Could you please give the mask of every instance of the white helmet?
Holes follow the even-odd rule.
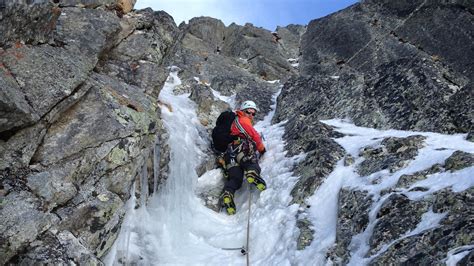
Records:
[[[259,110],[256,105],[255,102],[251,101],[244,101],[241,106],[240,109],[240,110],[251,109],[255,109],[256,111],[260,111]]]

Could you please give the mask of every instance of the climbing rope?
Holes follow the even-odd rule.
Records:
[[[380,42],[393,32],[394,32],[403,25],[404,25],[406,21],[412,17],[414,13],[416,13],[420,8],[426,4],[427,0],[425,0],[414,10],[403,20],[397,26],[391,30],[386,34],[380,38],[381,39],[374,44],[377,46],[377,47],[375,51],[373,52],[377,52],[380,48]],[[371,39],[370,41],[359,50],[351,57],[344,63],[344,65],[348,65],[357,55],[371,44],[375,39]],[[363,66],[367,61],[360,65]]]
[[[246,254],[246,258],[247,266],[249,266],[250,265],[249,260],[249,243],[250,229],[250,225],[251,207],[252,189],[252,185],[250,185],[249,188],[249,200],[248,204],[249,204],[248,214],[247,229],[246,250],[247,250]]]

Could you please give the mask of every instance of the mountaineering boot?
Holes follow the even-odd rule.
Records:
[[[250,184],[254,184],[258,190],[262,191],[266,189],[266,184],[265,182],[255,170],[247,170],[249,171],[245,171],[245,177],[246,179]]]
[[[230,215],[232,215],[236,213],[236,207],[233,199],[233,195],[232,193],[228,191],[224,191],[221,197],[221,201],[223,206],[226,210],[226,212]]]

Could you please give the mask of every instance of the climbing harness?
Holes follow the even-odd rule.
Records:
[[[225,165],[226,169],[230,169],[230,168],[238,165],[242,162],[250,161],[254,163],[258,162],[257,161],[256,151],[255,143],[245,138],[239,137],[231,143],[229,145],[227,152],[228,159],[228,163]]]

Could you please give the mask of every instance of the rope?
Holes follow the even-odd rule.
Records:
[[[252,185],[250,185],[249,188],[249,206],[248,213],[247,230],[246,248],[247,252],[246,255],[246,259],[247,265],[248,266],[250,265],[249,260],[249,243],[250,229],[250,225],[251,207],[252,189]]]
[[[252,139],[248,134],[240,123],[238,117],[236,117],[235,120],[236,126],[241,133],[244,134],[247,139],[252,140]]]
[[[381,40],[385,39],[386,35],[387,36],[396,30],[400,27],[405,24],[405,22],[413,16],[413,14],[417,12],[422,6],[426,4],[427,0],[424,0],[419,6],[408,15],[405,19],[401,21],[401,23],[391,30],[380,39]],[[345,64],[345,65],[350,63],[350,61],[354,59],[357,55],[371,44],[375,39],[371,39],[366,45],[359,50],[350,58],[348,60]],[[374,51],[377,52],[380,48],[377,41],[376,45],[379,47]]]

